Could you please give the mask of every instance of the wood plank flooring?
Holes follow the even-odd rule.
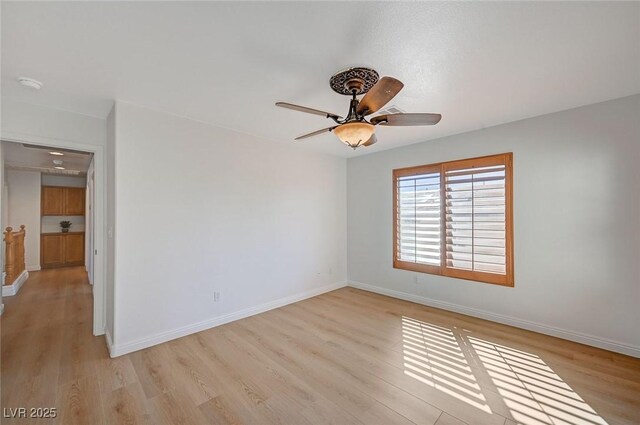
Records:
[[[436,425],[640,424],[640,360],[554,338],[350,288],[346,288],[111,360],[103,338],[91,336],[92,296],[82,267],[34,272],[16,297],[7,297],[1,323],[1,400],[3,408],[56,407],[56,419],[2,418],[2,423],[70,424],[254,424]]]

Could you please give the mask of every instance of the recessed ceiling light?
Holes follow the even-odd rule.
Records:
[[[54,151],[50,151],[49,153],[50,155],[63,156],[64,154],[65,153]]]
[[[43,83],[34,79],[26,77],[18,77],[18,82],[24,86],[30,88],[37,90],[41,89],[43,87]]]
[[[57,166],[56,166],[53,168],[60,170],[65,170],[65,167]]]

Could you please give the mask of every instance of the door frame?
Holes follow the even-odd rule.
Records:
[[[94,264],[95,248],[93,239],[95,232],[95,173],[93,159],[87,174],[87,183],[86,187],[87,191],[86,197],[87,201],[87,205],[85,208],[85,213],[87,217],[85,218],[86,228],[91,229],[87,234],[88,242],[85,238],[85,268],[88,274],[90,284],[93,285],[94,279]]]
[[[106,199],[107,195],[106,184],[107,180],[106,153],[106,146],[94,145],[75,141],[7,132],[2,131],[1,141],[31,144],[46,147],[76,150],[93,153],[94,169],[94,221],[92,238],[94,246],[93,304],[93,335],[104,335],[106,330],[106,306],[107,254],[107,227],[106,223],[107,211]]]

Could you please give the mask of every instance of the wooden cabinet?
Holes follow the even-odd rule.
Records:
[[[41,207],[43,216],[79,216],[85,214],[85,189],[76,187],[65,187],[43,186],[41,189]]]
[[[64,189],[64,215],[70,216],[73,215],[85,215],[85,188],[75,188],[69,187]]]
[[[41,189],[41,197],[42,201],[41,203],[42,215],[64,215],[64,196],[65,188],[61,187],[53,187],[43,186]]]
[[[41,268],[49,268],[84,265],[84,259],[85,255],[84,248],[84,232],[71,232],[67,233],[45,233],[41,235]]]
[[[41,234],[41,268],[56,267],[64,266],[63,238],[62,234],[58,235],[54,234]]]
[[[75,233],[73,234],[66,234],[63,236],[64,242],[63,244],[64,248],[64,265],[83,265],[85,257],[84,246],[84,233]]]
[[[84,265],[85,256],[84,243],[85,232],[59,232],[54,233],[41,233],[41,267],[45,268]],[[41,216],[85,216],[85,188],[76,187],[41,186]]]

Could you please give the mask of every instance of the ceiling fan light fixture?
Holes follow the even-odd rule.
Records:
[[[368,123],[356,121],[358,122],[349,122],[336,127],[333,131],[342,142],[354,149],[368,141],[375,131],[374,126]]]

